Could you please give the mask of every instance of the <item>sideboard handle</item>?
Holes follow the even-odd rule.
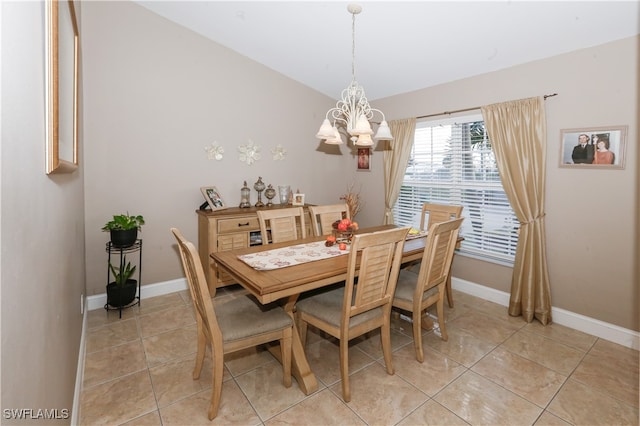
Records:
[[[239,223],[238,226],[240,227],[245,226],[249,226],[250,223],[249,222],[242,224],[243,223]]]

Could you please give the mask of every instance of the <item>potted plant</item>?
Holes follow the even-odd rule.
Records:
[[[126,256],[124,256],[119,267],[114,267],[113,264],[109,263],[109,267],[114,277],[114,281],[107,285],[107,303],[114,307],[122,307],[127,305],[132,302],[135,298],[137,290],[137,280],[131,278],[137,267],[126,260]]]
[[[102,231],[106,232],[109,231],[112,245],[117,248],[123,248],[128,247],[134,244],[137,238],[137,233],[145,223],[143,216],[139,215],[136,216],[127,214],[114,215],[112,220],[108,222],[102,227]]]

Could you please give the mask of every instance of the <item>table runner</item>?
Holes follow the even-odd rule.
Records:
[[[269,270],[276,269],[328,258],[349,253],[349,248],[348,244],[346,250],[340,250],[338,244],[326,248],[324,240],[316,242],[301,244],[243,255],[237,256],[240,260],[257,270]]]

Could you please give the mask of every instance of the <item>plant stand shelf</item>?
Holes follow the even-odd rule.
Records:
[[[119,264],[121,268],[124,262],[124,255],[132,253],[138,253],[137,276],[138,274],[136,295],[133,301],[127,305],[117,306],[112,306],[107,302],[104,306],[105,311],[118,310],[120,319],[122,316],[122,310],[133,306],[140,305],[141,285],[142,246],[142,239],[137,239],[133,245],[126,247],[114,247],[111,241],[107,242],[105,249],[108,254],[107,271],[107,286],[111,281],[112,274],[110,268],[112,254],[119,257]]]

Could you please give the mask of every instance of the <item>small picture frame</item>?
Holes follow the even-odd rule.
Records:
[[[366,148],[357,148],[357,171],[371,171],[371,151],[368,147]]]
[[[215,186],[210,186],[208,187],[201,187],[201,191],[210,208],[213,210],[217,210],[221,209],[226,208],[226,206],[219,192]]]
[[[304,206],[305,202],[305,194],[298,193],[294,193],[293,196],[292,205],[295,206]]]
[[[560,167],[579,169],[585,168],[596,169],[624,169],[625,163],[626,142],[628,126],[609,126],[607,127],[591,127],[568,129],[561,129],[561,138]]]

